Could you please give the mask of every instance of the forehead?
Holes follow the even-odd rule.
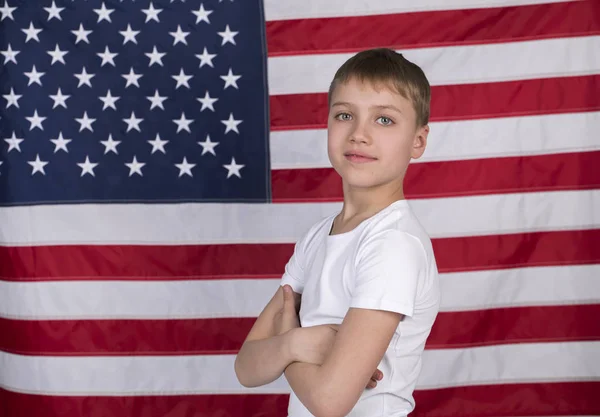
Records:
[[[346,81],[338,83],[332,93],[330,102],[333,106],[337,102],[342,102],[350,104],[354,106],[374,106],[393,105],[402,109],[412,108],[410,101],[402,96],[391,82],[373,82],[367,80],[363,81],[355,78],[352,78]]]

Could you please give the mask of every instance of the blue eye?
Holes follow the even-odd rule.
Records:
[[[383,116],[379,118],[376,120],[380,120],[382,125],[387,125],[385,126],[393,124],[393,122],[390,118]]]
[[[344,121],[351,120],[351,115],[347,113],[341,113],[337,115],[336,114],[336,119]]]

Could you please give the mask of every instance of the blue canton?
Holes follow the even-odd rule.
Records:
[[[258,0],[213,1],[185,0],[0,0],[0,205],[91,202],[270,202],[269,126],[266,45],[262,2]]]

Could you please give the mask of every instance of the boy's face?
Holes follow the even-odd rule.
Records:
[[[405,173],[411,158],[419,158],[424,152],[429,128],[425,126],[416,128],[416,113],[411,102],[390,88],[377,86],[370,83],[351,79],[336,87],[332,95],[328,121],[328,154],[333,167],[341,176],[346,186],[353,188],[379,188],[383,186],[401,187]]]

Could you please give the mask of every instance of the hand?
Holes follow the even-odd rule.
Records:
[[[291,343],[292,355],[295,361],[308,363],[318,365],[322,365],[330,352],[335,340],[339,326],[334,324],[327,324],[301,328],[293,331]],[[374,389],[377,385],[377,381],[382,380],[383,374],[378,368],[373,374],[365,389]]]
[[[378,369],[377,369],[372,376],[369,382],[366,387],[368,389],[372,389],[376,387],[377,385],[377,381],[381,380],[383,377],[383,373]]]
[[[296,330],[292,333],[290,341],[292,356],[296,362],[302,362],[317,365],[322,365],[329,354],[334,343],[339,326],[334,324],[326,324],[300,328]]]
[[[274,316],[274,325],[276,334],[280,335],[285,333],[300,326],[298,315],[300,304],[301,296],[295,294],[289,285],[285,285],[283,288],[283,308]]]

